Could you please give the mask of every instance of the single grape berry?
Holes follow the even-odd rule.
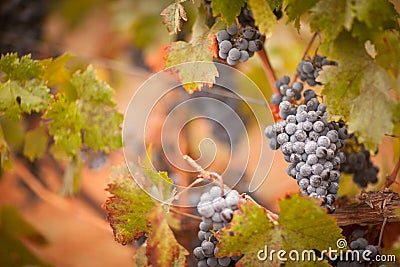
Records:
[[[235,35],[238,31],[238,26],[236,24],[232,24],[231,26],[226,29],[228,30],[226,30],[229,35]]]
[[[227,31],[226,30],[223,30],[219,31],[216,35],[217,40],[219,43],[225,40],[228,40],[230,37]]]

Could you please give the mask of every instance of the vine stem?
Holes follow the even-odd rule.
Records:
[[[180,210],[173,207],[169,207],[169,210],[174,213],[197,220],[202,221],[202,218],[198,216],[188,213],[181,211]]]
[[[275,83],[277,79],[276,75],[273,69],[269,60],[268,54],[267,54],[265,46],[263,46],[263,49],[257,53],[262,63],[263,69],[264,71],[270,86],[274,93],[280,93],[278,89],[276,88],[275,87]]]
[[[205,170],[198,164],[189,156],[188,155],[184,155],[183,158],[193,167],[201,174],[197,176],[200,177],[197,179],[207,179],[213,182],[217,182],[220,186],[222,190],[224,186],[222,178],[218,173],[214,172],[210,172]],[[223,190],[222,193],[223,195]]]
[[[400,156],[391,174],[386,177],[386,181],[384,187],[387,188],[391,186],[392,184],[396,182],[396,178],[399,172],[400,168]]]
[[[14,171],[17,177],[25,183],[35,194],[38,198],[47,203],[61,210],[69,212],[74,212],[78,218],[85,220],[101,229],[106,230],[110,230],[103,222],[103,220],[93,216],[87,216],[87,212],[78,207],[64,198],[46,189],[38,180],[29,170],[26,166],[17,159],[13,159]]]
[[[263,49],[257,53],[262,63],[263,69],[269,83],[271,89],[273,93],[278,94],[280,94],[280,91],[276,88],[275,87],[275,83],[277,79],[276,75],[269,60],[269,59],[265,46],[263,46]],[[274,121],[278,121],[280,120],[279,113],[279,107],[271,104],[272,103],[268,103],[273,115]]]
[[[212,181],[213,182],[217,182],[223,189],[223,184],[222,179],[218,174],[213,172],[209,172],[205,170],[199,165],[189,156],[188,155],[184,155],[183,157],[189,164],[190,165],[196,169],[196,171],[200,173],[195,181],[194,181],[186,187],[181,191],[167,200],[166,203],[171,205],[172,201],[176,200],[184,193],[189,189],[207,179]]]
[[[227,187],[227,188],[231,189],[223,183],[223,181],[221,177],[218,173],[214,172],[210,172],[205,170],[198,164],[189,156],[184,154],[183,158],[200,173],[199,177],[202,177],[199,179],[208,179],[214,182],[218,182],[219,183],[221,188]],[[278,220],[279,216],[275,213],[267,209],[259,204],[250,196],[246,194],[244,194],[245,199],[252,201],[256,206],[265,210],[267,214],[267,218],[275,225],[278,225]],[[180,192],[180,194],[184,192],[188,189],[193,186],[194,181],[193,183],[186,188]],[[223,195],[223,190],[221,190],[221,194]],[[196,182],[199,178],[195,181]],[[192,217],[192,214],[191,216],[188,217]]]

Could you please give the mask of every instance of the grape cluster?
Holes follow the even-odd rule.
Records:
[[[363,258],[367,257],[372,261],[379,253],[379,246],[370,245],[367,240],[363,237],[364,235],[363,230],[357,229],[352,232],[350,239],[351,241],[349,246],[352,251],[347,253],[349,256],[348,258],[340,259],[331,265],[338,267],[351,267],[349,266],[361,267],[370,266],[370,262]],[[353,259],[350,259],[351,255],[355,255]],[[381,267],[386,265],[380,265]]]
[[[261,35],[259,31],[255,28],[251,26],[247,26],[239,28],[237,24],[233,24],[225,30],[222,30],[217,33],[216,36],[218,43],[219,51],[218,55],[220,59],[225,59],[229,65],[235,65],[240,62],[244,62],[254,55],[254,52],[260,51],[263,47],[263,43],[260,39]]]
[[[373,184],[377,183],[378,179],[377,175],[379,171],[379,168],[375,166],[371,160],[371,157],[369,151],[365,149],[364,145],[357,143],[357,137],[353,136],[347,141],[343,151],[346,155],[347,161],[343,164],[341,166],[340,170],[345,173],[349,174],[353,174],[353,181],[361,187],[363,188],[367,187],[369,183]],[[353,151],[355,146],[359,151]]]
[[[305,80],[310,86],[314,86],[317,84],[322,84],[315,80],[319,75],[319,73],[322,69],[323,66],[330,65],[337,65],[336,61],[331,61],[326,58],[325,56],[321,56],[316,54],[313,59],[309,60],[304,60],[299,63],[297,67],[298,75],[300,80],[304,82]]]
[[[286,161],[291,163],[287,168],[288,175],[296,179],[302,194],[323,199],[323,205],[332,212],[334,209],[333,203],[337,198],[338,186],[341,176],[340,171],[340,164],[346,162],[345,154],[338,150],[345,145],[345,140],[348,138],[347,129],[343,124],[328,121],[328,115],[325,104],[319,102],[313,90],[309,89],[303,92],[304,104],[298,105],[293,104],[287,100],[281,101],[279,105],[280,115],[283,120],[278,122],[271,126],[267,126],[265,130],[265,134],[269,139],[269,147],[276,150],[280,148]],[[285,83],[281,87],[289,83]]]
[[[201,195],[200,200],[197,206],[197,210],[202,217],[202,221],[199,226],[198,237],[201,242],[201,246],[195,248],[193,253],[198,262],[198,267],[205,267],[209,266],[213,267],[218,266],[233,266],[242,256],[237,256],[217,258],[216,256],[218,249],[216,246],[219,242],[214,234],[224,227],[227,226],[232,219],[234,210],[238,210],[238,205],[241,200],[239,193],[235,190],[230,191],[226,190],[222,191],[219,186],[212,186],[209,192],[206,192]]]
[[[301,99],[301,93],[303,90],[303,83],[295,81],[292,86],[289,85],[290,81],[290,80],[289,76],[283,76],[283,77],[276,81],[275,84],[276,89],[278,89],[280,93],[276,93],[271,96],[271,103],[277,106],[283,101],[289,101],[296,100],[296,101]],[[282,119],[284,117],[282,113],[281,115]],[[294,108],[292,113],[295,113]]]

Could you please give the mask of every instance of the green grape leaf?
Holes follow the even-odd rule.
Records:
[[[0,84],[0,113],[9,118],[15,119],[19,119],[22,113],[24,112],[29,114],[33,112],[40,112],[46,109],[53,98],[48,87],[45,86],[44,81],[40,80],[33,79],[24,83],[20,83],[16,81],[12,81],[10,80],[4,83]]]
[[[220,241],[220,250],[217,256],[224,256],[245,254],[256,255],[265,259],[269,266],[271,264],[276,265],[280,261],[276,253],[271,255],[271,251],[285,250],[286,254],[283,260],[289,266],[295,266],[299,263],[291,260],[294,260],[287,255],[293,250],[297,251],[301,254],[304,250],[309,251],[311,259],[309,262],[302,262],[302,266],[329,266],[326,262],[318,258],[313,249],[321,251],[328,250],[329,247],[335,250],[337,240],[342,237],[341,230],[333,219],[328,216],[315,200],[297,195],[294,195],[279,202],[280,210],[280,215],[278,221],[273,224],[267,219],[265,210],[249,202],[245,204],[240,205],[240,211],[235,214],[232,221],[228,227],[224,229],[217,237]]]
[[[146,246],[148,245],[143,245],[139,247],[136,247],[134,253],[133,257],[135,261],[135,266],[138,267],[147,267],[149,266],[148,261],[146,254]]]
[[[390,73],[394,79],[398,79],[400,72],[400,66],[399,62],[400,54],[400,36],[392,32],[387,31],[383,34],[378,36],[374,41],[375,48],[377,53],[376,58],[376,62],[386,69]]]
[[[347,122],[350,115],[350,111],[353,99],[354,99],[358,96],[365,69],[368,65],[373,64],[372,60],[365,51],[364,44],[360,42],[355,38],[351,37],[349,33],[342,32],[331,45],[329,55],[330,58],[338,62],[339,66],[337,67],[328,66],[323,68],[317,80],[325,84],[322,94],[325,96],[324,100],[327,106],[328,112],[331,118],[335,120],[342,119]]]
[[[364,44],[353,37],[348,33],[341,33],[330,48],[331,57],[339,63],[339,67],[326,67],[320,74],[318,80],[324,82],[325,86],[322,93],[325,97],[325,101],[331,119],[337,120],[342,119],[348,123],[350,132],[356,132],[361,142],[365,144],[367,148],[373,152],[382,139],[385,133],[390,133],[395,117],[395,102],[389,95],[389,90],[393,85],[387,72],[381,67],[366,53]],[[375,127],[369,127],[372,120],[374,123]],[[385,117],[381,116],[384,111]]]
[[[1,55],[0,62],[0,77],[3,82],[9,80],[26,81],[34,78],[38,78],[42,76],[44,72],[43,66],[36,61],[32,60],[30,55],[23,56],[19,59],[16,53],[9,54]]]
[[[296,249],[300,251],[304,249],[315,249],[322,251],[330,247],[334,249],[336,248],[337,239],[342,238],[341,232],[341,228],[337,226],[336,221],[330,217],[326,213],[318,204],[316,200],[306,197],[302,197],[296,194],[279,202],[280,213],[278,222],[282,231],[282,237],[284,241],[283,248],[287,250]]]
[[[262,34],[266,35],[270,35],[274,26],[276,22],[276,18],[271,9],[271,7],[267,0],[249,0],[249,4],[252,11],[255,22],[259,29]]]
[[[10,153],[7,142],[6,141],[4,137],[3,127],[0,124],[0,179],[1,177],[1,170],[7,170],[12,168],[12,162]]]
[[[76,72],[73,76],[70,82],[72,86],[76,89],[78,98],[79,99],[77,104],[82,115],[83,124],[82,127],[84,143],[94,150],[101,150],[107,152],[122,146],[122,139],[120,134],[121,130],[121,124],[123,120],[123,115],[118,112],[115,108],[115,104],[112,99],[114,92],[112,88],[106,83],[98,79],[92,66],[90,66],[83,72]]]
[[[386,0],[354,0],[353,11],[358,19],[360,21],[365,23],[370,29],[370,31],[381,31],[387,29],[395,29],[399,30],[399,25],[398,21],[399,15],[396,10],[393,4]]]
[[[270,6],[271,11],[272,10],[276,10],[274,9],[278,10],[282,8],[283,0],[267,0]]]
[[[320,0],[310,0],[306,1],[300,0],[285,0],[286,4],[285,12],[288,15],[289,21],[294,21],[295,25],[298,30],[300,29],[300,17],[305,13],[309,11],[312,7],[316,5],[316,3]]]
[[[46,132],[45,131],[43,126],[39,126],[34,129],[27,132],[25,136],[25,139],[23,151],[24,156],[28,158],[31,162],[32,161],[37,158],[41,158],[44,154],[47,148],[48,142],[48,137]]]
[[[75,91],[76,99],[68,99],[64,93],[57,94],[57,101],[51,105],[44,116],[45,119],[49,119],[49,132],[53,137],[55,141],[55,149],[52,151],[63,152],[68,156],[76,156],[83,143],[95,150],[101,150],[107,152],[122,146],[121,129],[121,124],[123,120],[123,115],[118,112],[112,99],[113,95],[113,89],[108,85],[98,79],[93,68],[90,65],[84,72],[78,71],[74,74],[69,82],[71,90]]]
[[[112,88],[106,83],[98,79],[95,72],[94,68],[90,64],[84,72],[78,71],[74,73],[70,82],[72,86],[76,89],[77,93],[77,97],[82,101],[92,102],[96,104],[101,103],[111,107],[116,106],[112,99],[114,92]]]
[[[217,67],[212,63],[213,59],[212,50],[212,45],[215,41],[214,32],[214,28],[210,29],[205,25],[204,18],[200,13],[193,27],[193,35],[191,41],[189,42],[180,41],[172,43],[168,48],[168,53],[166,57],[165,67],[172,67],[172,71],[178,73],[179,78],[187,92],[192,93],[197,90],[200,91],[204,84],[211,87],[218,75]],[[210,62],[210,64],[184,64],[176,66],[175,65],[188,62],[200,62],[198,61],[206,62]]]
[[[3,136],[7,144],[9,149],[12,151],[22,151],[24,145],[25,135],[27,130],[26,129],[26,124],[18,120],[7,119],[6,117],[1,117],[0,115],[0,127],[2,128],[3,132]]]
[[[239,210],[234,212],[233,218],[230,224],[227,228],[223,229],[221,233],[216,236],[220,241],[219,247],[220,249],[217,256],[221,257],[226,256],[238,255],[250,253],[255,253],[262,249],[266,241],[269,240],[273,230],[273,224],[268,220],[267,213],[265,209],[254,204],[253,202],[247,201],[239,206]]]
[[[147,242],[146,253],[149,262],[151,266],[158,267],[166,267],[173,266],[180,267],[187,266],[186,257],[184,257],[190,254],[178,243],[172,231],[169,226],[165,216],[162,206],[158,203],[151,211],[147,216],[148,221],[153,227],[153,229],[149,236]]]
[[[392,121],[395,104],[395,100],[391,98],[388,92],[391,85],[389,76],[384,69],[376,65],[374,65],[364,70],[364,78],[361,86],[363,91],[358,97],[354,99],[351,111],[350,118],[348,122],[350,131],[358,133],[358,140],[365,145],[365,147],[371,151],[374,151],[383,138],[386,133],[391,133],[392,127]],[[371,122],[373,122],[375,126],[371,127]]]
[[[4,206],[0,208],[0,266],[26,266],[30,265],[39,266],[50,266],[40,259],[31,252],[21,240],[22,239],[27,239],[38,245],[45,245],[47,242],[43,235],[39,232],[21,216],[15,208],[10,206]]]
[[[391,246],[390,248],[383,248],[381,255],[387,255],[386,259],[387,261],[380,262],[380,264],[387,264],[387,266],[393,267],[397,267],[398,265],[398,255],[400,255],[400,241],[397,239]],[[394,254],[396,256],[395,261],[396,259],[396,263],[393,262],[393,256]],[[390,257],[389,259],[389,255],[391,255]],[[399,212],[398,214],[400,214]]]
[[[45,71],[44,74],[43,79],[47,81],[47,85],[49,86],[62,85],[66,83],[70,78],[71,77],[71,73],[70,71],[66,69],[66,64],[76,57],[74,57],[70,54],[66,53],[54,59],[50,59],[42,60],[41,63],[44,67]]]
[[[167,172],[159,171],[158,172],[153,168],[152,161],[151,146],[149,146],[147,150],[147,156],[142,165],[142,169],[144,174],[146,178],[152,181],[153,185],[157,187],[159,196],[158,196],[160,200],[164,200],[165,201],[169,199],[173,196],[175,192],[173,188],[173,182],[171,178],[169,177]]]
[[[130,174],[128,168],[125,166],[114,167],[111,180],[106,189],[111,194],[103,205],[103,207],[107,212],[107,217],[113,230],[116,241],[125,245],[139,238],[144,235],[148,236],[152,230],[152,226],[146,218],[150,211],[155,207],[155,203],[148,194],[137,185]]]
[[[343,28],[343,27],[347,30],[351,29],[353,21],[352,8],[351,2],[347,1],[325,0],[321,0],[311,9],[310,22],[311,29],[315,32],[325,32],[325,43],[335,39]]]
[[[227,0],[214,0],[212,1],[211,2],[211,6],[213,14],[213,16],[217,16],[220,14],[223,21],[228,25],[235,23],[235,19],[239,14],[246,1],[244,0],[237,0],[233,1]]]
[[[183,6],[179,2],[175,2],[164,9],[161,13],[162,18],[162,22],[166,27],[169,34],[177,34],[178,31],[181,31],[181,19],[187,21],[187,17],[186,12]]]
[[[49,134],[53,137],[54,141],[55,150],[64,152],[68,156],[78,155],[77,154],[82,145],[82,138],[81,131],[83,127],[84,121],[81,113],[76,103],[72,102],[68,102],[63,94],[59,94],[56,96],[58,100],[50,105],[47,111],[42,118],[49,120],[48,124]]]
[[[251,252],[253,253],[248,253],[243,256],[236,264],[235,266],[238,267],[277,267],[281,266],[281,263],[279,262],[272,262],[268,261],[268,262],[260,260],[257,255],[259,254],[257,253]],[[263,256],[261,253],[260,256]]]
[[[81,101],[79,105],[81,109],[84,125],[82,126],[84,143],[94,150],[101,150],[108,153],[110,151],[122,147],[121,130],[121,124],[123,120],[123,115],[119,113],[116,109],[108,109],[106,107],[93,103],[88,103]]]

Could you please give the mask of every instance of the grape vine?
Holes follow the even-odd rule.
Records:
[[[287,162],[286,175],[296,180],[300,195],[292,195],[280,202],[280,213],[276,214],[258,203],[247,195],[227,187],[219,178],[215,179],[192,160],[188,161],[201,175],[169,201],[167,205],[172,205],[191,188],[197,185],[205,185],[207,178],[215,185],[199,195],[196,212],[187,213],[171,207],[173,213],[196,220],[195,246],[189,250],[192,256],[190,266],[263,266],[258,245],[265,244],[277,250],[309,250],[320,252],[322,266],[370,266],[370,261],[354,260],[333,260],[330,255],[321,252],[329,246],[336,247],[338,240],[349,240],[349,251],[359,255],[367,252],[374,257],[383,253],[382,241],[365,237],[358,231],[348,232],[364,220],[360,215],[354,214],[349,224],[346,219],[346,206],[355,214],[355,206],[346,198],[341,197],[341,188],[350,186],[346,178],[348,174],[353,174],[353,181],[363,188],[380,182],[379,170],[370,159],[384,136],[391,133],[391,125],[396,124],[396,100],[388,95],[389,81],[398,70],[391,58],[383,56],[386,52],[395,50],[398,31],[397,12],[388,0],[381,15],[386,15],[379,23],[382,27],[379,31],[380,36],[368,34],[373,30],[377,31],[371,20],[356,2],[336,3],[328,0],[312,1],[300,4],[295,1],[269,1],[251,0],[232,3],[222,0],[201,1],[199,15],[193,26],[193,35],[191,40],[174,42],[169,45],[165,67],[182,63],[196,61],[212,62],[216,60],[238,68],[251,63],[253,55],[258,55],[270,86],[270,102],[264,104],[271,108],[275,123],[266,127],[264,132],[270,149],[279,151]],[[269,36],[273,34],[276,21],[286,16],[300,31],[301,19],[306,13],[310,19],[310,25],[313,35],[303,55],[294,69],[295,77],[283,76],[278,80],[271,64],[266,46]],[[372,219],[367,214],[369,231],[383,233],[387,222],[396,223],[393,209],[399,195],[387,188],[373,202],[369,202],[368,197],[352,200],[365,210],[372,209],[386,201],[383,207],[390,215]],[[184,84],[184,88],[190,93],[203,90],[215,82],[219,72],[213,67],[199,68],[194,76],[192,70],[179,65],[174,71],[182,82],[194,77],[200,77],[203,82]],[[181,11],[176,7],[174,24],[165,22],[169,33],[180,30]],[[377,124],[381,128],[372,130],[368,122],[379,120],[375,111],[383,108],[387,116]],[[268,259],[273,265],[296,266],[296,261],[284,261],[273,257]],[[315,55],[309,56],[309,50],[316,46]],[[311,260],[303,266],[315,266],[316,262]],[[201,28],[198,24],[205,24],[211,28]],[[201,13],[202,9],[207,14],[205,19]],[[367,45],[366,41],[371,42],[376,46]],[[376,100],[384,95],[385,100]],[[389,40],[386,46],[381,44]],[[345,12],[349,17],[343,18]]]
[[[73,194],[79,191],[83,163],[94,169],[104,164],[108,153],[115,150],[128,163],[113,169],[106,189],[108,196],[102,206],[117,242],[133,250],[135,266],[169,267],[272,266],[398,266],[400,262],[400,181],[400,101],[400,44],[399,3],[391,0],[313,0],[307,1],[285,0],[176,0],[170,1],[152,0],[148,2],[120,0],[105,4],[114,24],[128,28],[123,39],[131,40],[151,69],[162,76],[154,75],[147,80],[151,85],[148,91],[136,90],[134,97],[142,97],[137,105],[141,114],[126,112],[125,122],[114,101],[114,89],[99,78],[94,66],[77,63],[72,55],[64,54],[54,58],[36,59],[37,43],[13,42],[15,34],[37,40],[41,38],[47,5],[45,0],[29,5],[23,1],[12,0],[0,3],[0,176],[13,169],[21,181],[42,200],[65,210],[73,206],[46,187],[36,166],[44,160],[50,162],[63,174],[61,194]],[[223,118],[229,121],[226,110],[235,114],[246,132],[232,139],[229,131],[214,143],[230,149],[221,149],[210,162],[194,148],[202,133],[215,133]],[[26,249],[19,240],[20,236],[44,238],[8,207],[0,207],[0,240],[17,243],[20,250]],[[262,186],[268,187],[276,182],[295,186],[280,195],[265,196]],[[213,129],[205,122],[196,128],[183,129],[195,119],[206,117],[218,123]],[[258,87],[253,95],[240,77],[248,75]],[[223,168],[227,161],[231,165],[245,165],[242,172]],[[210,104],[197,106],[198,101],[215,99],[218,94],[217,108]],[[267,158],[278,164],[282,156],[282,164],[272,171],[258,172],[270,168]],[[6,261],[15,254],[7,250],[0,264],[14,266]],[[46,265],[34,257],[26,265]],[[308,252],[307,261],[291,256]],[[185,124],[168,128],[167,122],[178,123],[181,118]],[[22,227],[18,231],[9,226],[16,222]],[[235,100],[235,110],[227,102]],[[152,108],[148,114],[144,111],[148,104]],[[271,186],[267,191],[272,193],[277,187]],[[179,128],[177,135],[170,128]]]

